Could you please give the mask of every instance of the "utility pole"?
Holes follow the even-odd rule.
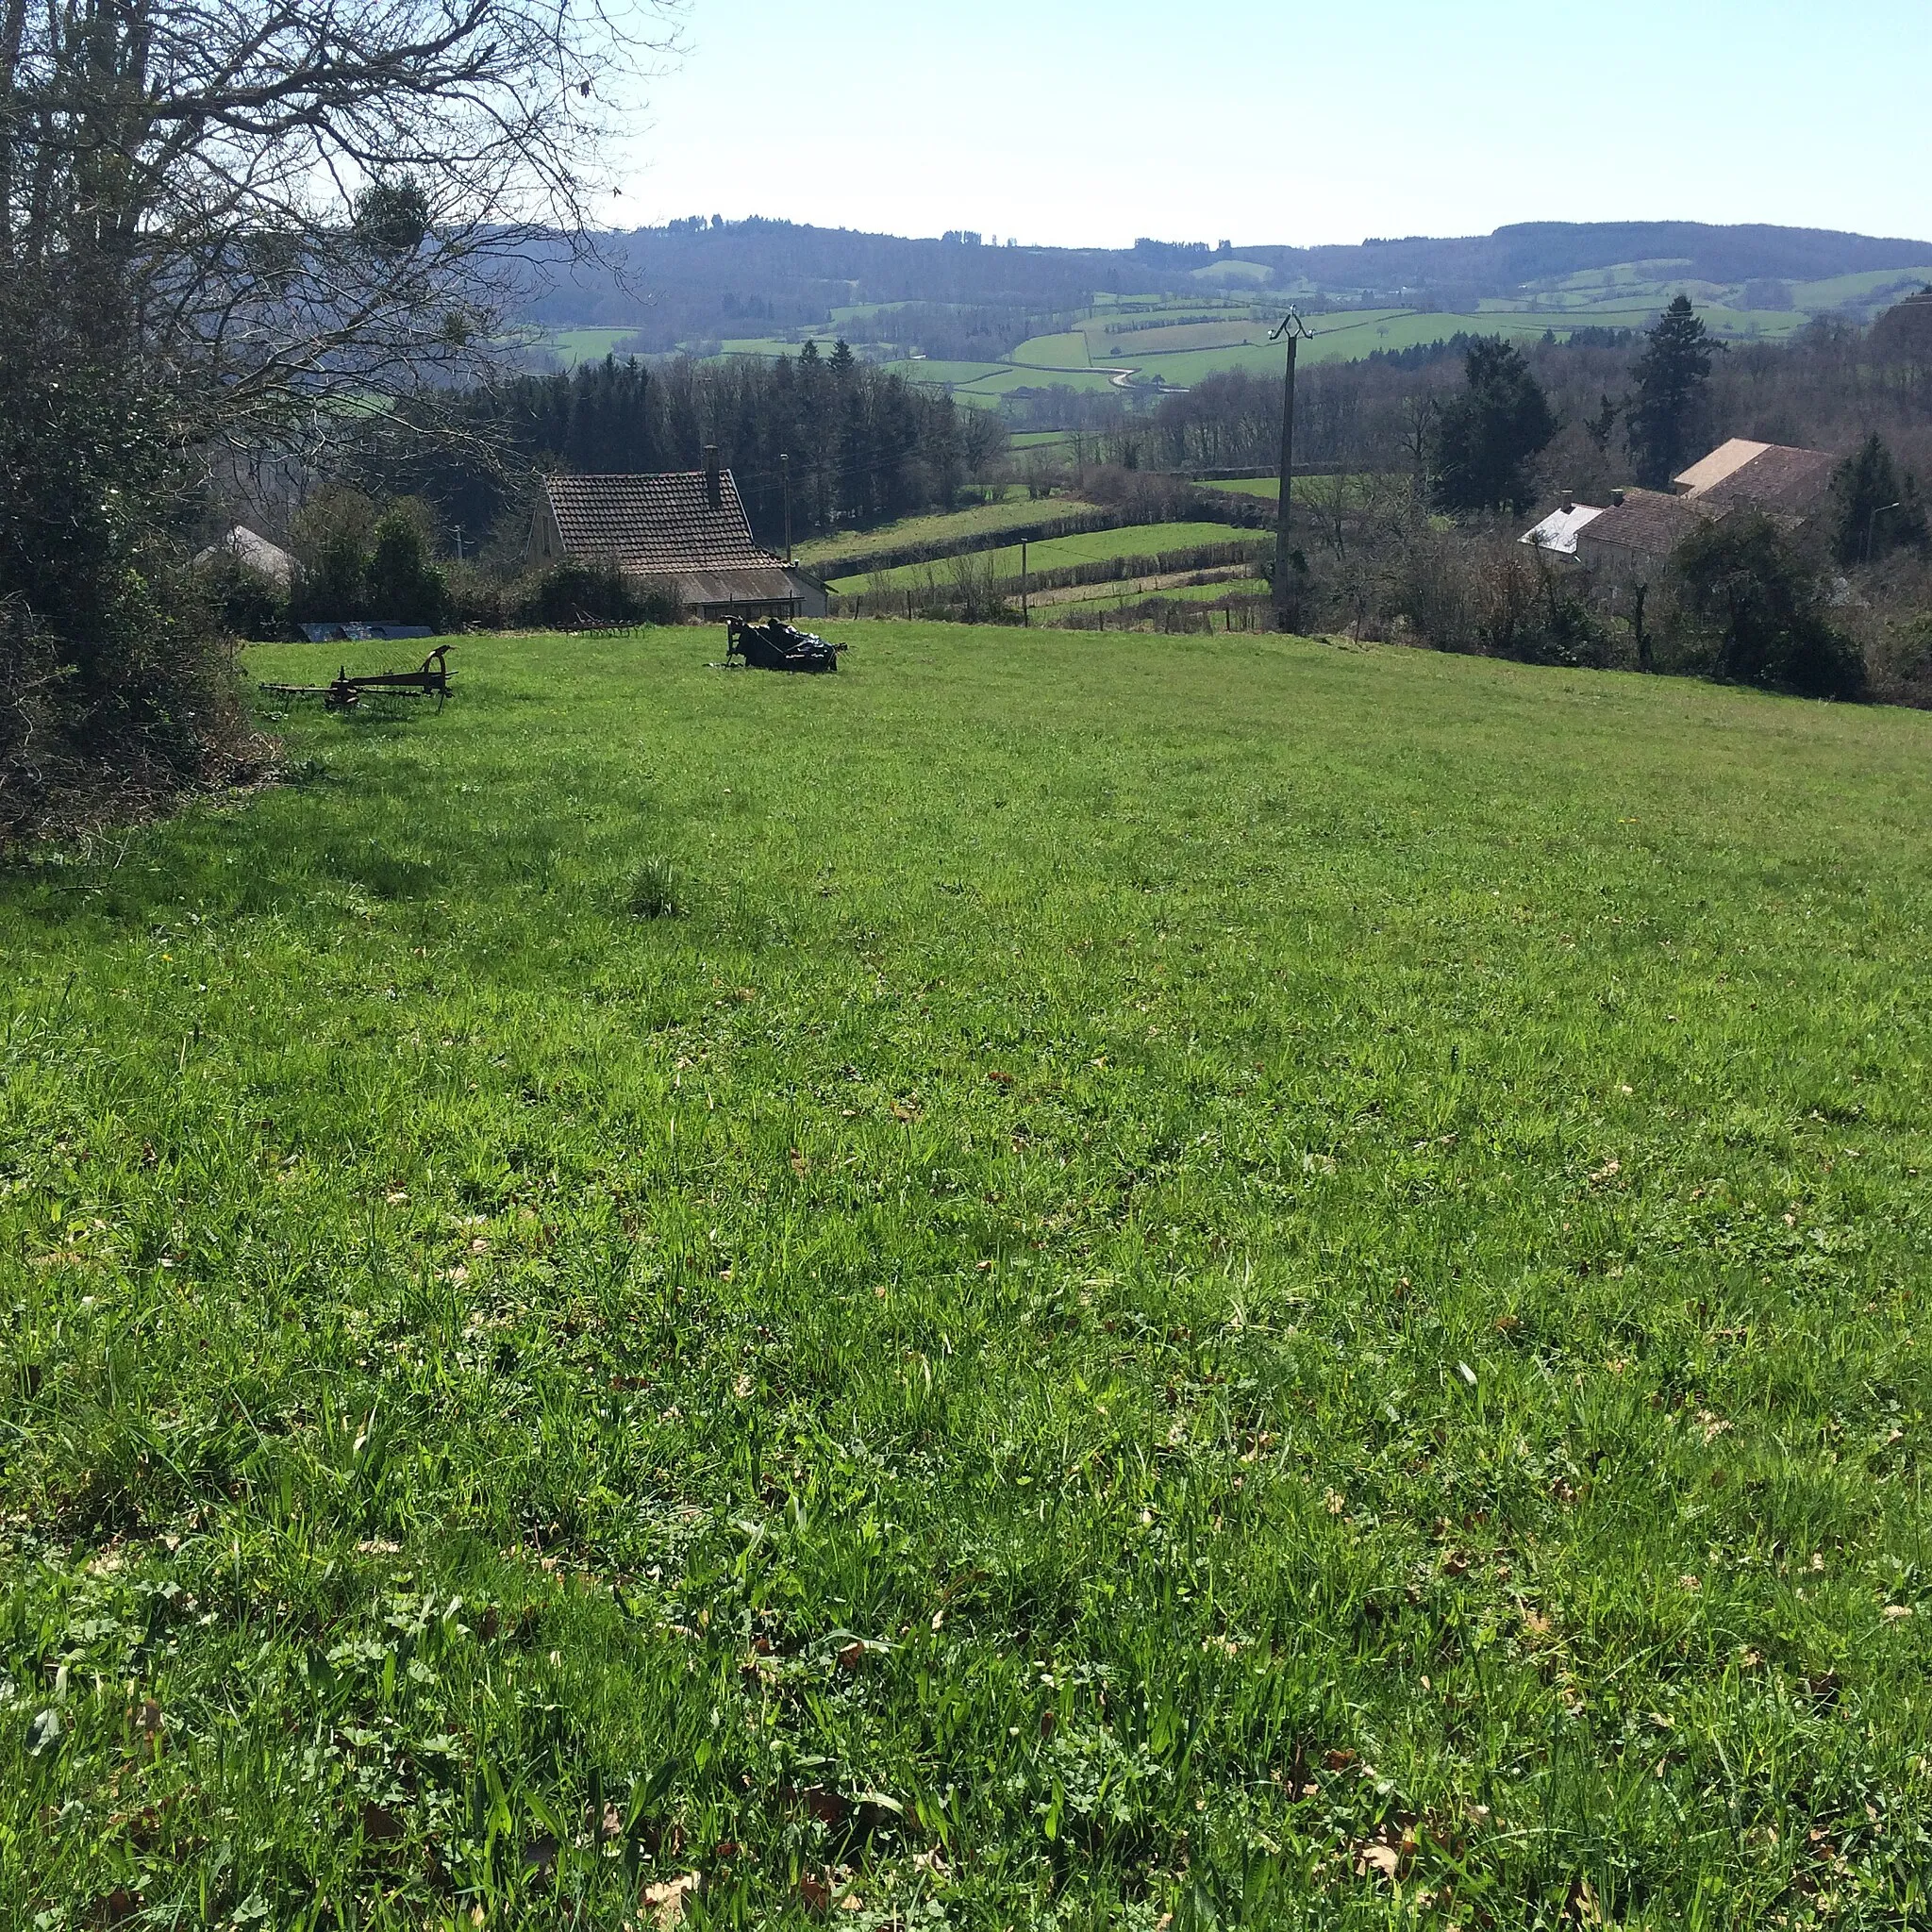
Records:
[[[1864,562],[1869,567],[1873,559],[1874,547],[1876,524],[1880,516],[1898,510],[1903,507],[1903,500],[1885,506],[1880,506],[1874,508],[1868,521],[1867,541],[1864,550]]]
[[[783,504],[785,547],[785,558],[789,565],[793,559],[791,515],[790,483],[789,453],[781,453],[779,458]]]
[[[1028,568],[1028,541],[1023,539],[1021,543],[1022,553],[1022,588],[1023,627],[1030,627],[1030,615]]]
[[[1284,382],[1277,534],[1274,584],[1274,611],[1276,630],[1286,632],[1291,628],[1291,555],[1290,532],[1298,341],[1312,336],[1296,308],[1291,307],[1280,326],[1271,333],[1269,341],[1287,341],[1287,357]]]

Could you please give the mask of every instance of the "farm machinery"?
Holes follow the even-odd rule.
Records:
[[[759,621],[733,618],[728,621],[727,665],[735,659],[746,668],[802,673],[829,673],[837,671],[839,655],[847,647],[830,643],[814,634],[805,632],[775,617]]]
[[[259,687],[264,692],[290,697],[322,697],[329,710],[348,710],[358,706],[365,695],[437,696],[440,709],[450,690],[446,662],[448,646],[438,646],[418,671],[349,675],[345,667],[339,671],[337,678],[327,685],[299,685],[265,683]]]

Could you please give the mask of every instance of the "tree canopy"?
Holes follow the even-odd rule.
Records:
[[[42,797],[57,766],[195,776],[234,708],[218,703],[220,645],[181,567],[206,479],[228,450],[274,459],[351,433],[374,402],[444,385],[491,359],[503,308],[541,235],[551,258],[587,232],[601,155],[619,129],[612,103],[644,72],[656,0],[79,0],[42,8],[0,1],[0,793]]]
[[[1677,295],[1646,338],[1645,347],[1632,372],[1637,389],[1626,416],[1629,443],[1639,481],[1649,488],[1663,489],[1695,459],[1701,401],[1712,369],[1712,358],[1724,346],[1712,341],[1687,295]]]
[[[1457,511],[1522,510],[1535,494],[1529,464],[1554,439],[1558,425],[1547,397],[1520,350],[1498,337],[1472,341],[1465,358],[1465,387],[1444,402],[1434,425],[1430,446],[1430,470],[1435,499],[1441,508]]]
[[[1899,548],[1924,548],[1928,541],[1927,516],[1915,476],[1900,472],[1884,439],[1875,432],[1834,472],[1832,489],[1835,509],[1832,549],[1839,562],[1847,566],[1868,563]]]

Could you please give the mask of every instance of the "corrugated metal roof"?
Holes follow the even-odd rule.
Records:
[[[610,560],[628,575],[671,576],[688,573],[782,569],[777,558],[756,543],[731,471],[720,475],[721,508],[710,508],[705,471],[636,475],[558,475],[545,478],[545,491],[558,537],[567,556]]]
[[[1523,537],[1520,541],[1557,555],[1575,556],[1579,532],[1607,513],[1603,508],[1574,503],[1571,508],[1554,512]]]
[[[648,586],[663,585],[687,610],[726,605],[766,605],[794,602],[799,592],[785,570],[776,565],[723,571],[714,570],[640,574]]]

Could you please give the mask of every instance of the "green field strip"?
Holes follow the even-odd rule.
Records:
[[[1011,352],[1010,360],[1021,366],[1059,370],[1080,370],[1090,367],[1090,352],[1086,334],[1077,330],[1034,338],[1021,343]]]
[[[1172,523],[1143,525],[1042,540],[1026,546],[1029,570],[1038,573],[1116,558],[1164,556],[1208,544],[1239,542],[1253,536],[1257,548],[1272,539],[1215,523]],[[943,558],[931,562],[901,566],[884,573],[883,589],[921,588],[931,578],[943,586],[955,558]],[[1018,577],[1021,568],[1021,546],[1013,543],[971,553],[975,565],[990,561],[996,578]],[[864,594],[878,587],[871,574],[848,576],[830,586],[842,595]]]
[[[809,567],[821,559],[861,556],[868,550],[884,555],[916,545],[942,545],[983,535],[992,537],[1014,527],[1041,525],[1057,517],[1092,514],[1093,506],[1069,496],[1034,500],[1017,487],[1006,501],[996,504],[980,504],[944,513],[904,519],[863,533],[817,538],[796,547],[795,557]]]

